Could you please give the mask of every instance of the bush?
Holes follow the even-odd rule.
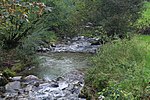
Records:
[[[96,56],[91,59],[93,66],[93,67],[88,70],[87,76],[85,82],[86,82],[86,86],[91,89],[88,92],[92,94],[92,95],[96,97],[98,96],[97,92],[98,93],[105,96],[107,100],[113,100],[120,99],[118,100],[133,99],[139,99],[142,95],[146,94],[146,90],[145,87],[147,87],[148,83],[145,78],[144,75],[144,70],[146,59],[146,49],[143,49],[144,46],[143,46],[138,43],[140,42],[135,39],[129,41],[127,40],[122,40],[114,41],[105,45],[101,48]]]
[[[145,34],[150,34],[150,2],[144,2],[143,10],[142,11],[142,15],[137,21],[135,24],[135,25],[138,29],[140,33]]]
[[[19,1],[13,0],[2,0],[2,2],[0,2],[0,36],[0,42],[3,48],[7,49],[11,49],[17,47],[20,43],[23,38],[31,34],[32,33],[31,31],[34,27],[39,21],[41,17],[42,16],[43,16],[47,8],[46,7],[43,3],[32,2],[28,2],[28,0],[24,1],[20,0]]]

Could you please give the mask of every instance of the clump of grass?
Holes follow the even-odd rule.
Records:
[[[120,40],[110,43],[106,44],[99,50],[98,54],[91,59],[93,66],[88,71],[86,76],[87,76],[85,81],[86,83],[86,87],[90,90],[86,91],[83,91],[89,94],[91,98],[98,97],[98,95],[103,95],[109,100],[113,100],[120,99],[118,100],[131,99],[138,99],[143,97],[148,93],[147,89],[148,85],[148,79],[145,75],[145,68],[148,68],[150,72],[150,67],[146,67],[147,63],[147,45],[143,45],[143,44],[139,39],[135,38],[135,39],[128,41],[130,40]]]
[[[13,71],[7,68],[3,71],[3,75],[8,79],[10,77],[12,77],[16,75],[17,74]]]

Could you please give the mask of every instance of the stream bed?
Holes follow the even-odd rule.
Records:
[[[89,67],[90,67],[88,60],[88,58],[93,55],[86,53],[40,53],[42,54],[38,54],[40,61],[40,65],[32,68],[24,72],[25,77],[19,76],[13,77],[10,82],[3,87],[5,91],[1,94],[0,95],[0,100],[87,100],[81,96],[80,95],[82,89],[84,85],[84,75],[83,71]]]

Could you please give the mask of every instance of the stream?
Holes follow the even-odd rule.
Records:
[[[24,75],[27,77],[17,76],[12,78],[12,81],[5,85],[5,91],[0,98],[0,100],[86,100],[86,99],[79,96],[82,89],[84,85],[84,75],[82,71],[83,71],[89,67],[90,67],[90,65],[88,61],[88,58],[93,55],[92,54],[86,53],[64,53],[60,52],[62,53],[44,53],[38,54],[40,62],[40,65],[32,68],[24,72]]]
[[[88,58],[92,56],[93,54],[97,52],[97,50],[100,46],[99,43],[99,39],[95,38],[88,38],[83,36],[79,36],[74,38],[68,43],[70,44],[58,44],[54,46],[51,46],[47,48],[41,46],[37,51],[38,51],[37,56],[38,54],[39,64],[38,66],[34,66],[26,70],[21,73],[22,75],[20,76],[12,77],[10,82],[3,87],[0,88],[0,89],[5,91],[0,92],[0,100],[86,100],[85,97],[80,96],[81,91],[84,85],[84,71],[91,66],[90,65]]]
[[[43,54],[39,54],[40,65],[32,68],[25,72],[26,75],[33,75],[38,76],[38,77],[43,79],[48,80],[54,79],[65,74],[65,73],[69,73],[69,72],[77,70],[81,70],[85,68],[88,68],[90,65],[88,61],[88,58],[93,54],[83,53],[45,53]]]

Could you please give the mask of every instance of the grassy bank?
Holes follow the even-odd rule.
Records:
[[[100,49],[97,55],[92,58],[91,60],[93,64],[92,68],[88,70],[86,80],[85,79],[86,85],[84,89],[83,92],[88,98],[89,99],[95,99],[100,95],[101,95],[105,96],[106,100],[131,100],[148,99],[149,94],[150,92],[149,88],[150,76],[150,36],[138,36],[133,39],[129,41],[130,40],[120,40],[110,43],[106,44],[100,48]]]

